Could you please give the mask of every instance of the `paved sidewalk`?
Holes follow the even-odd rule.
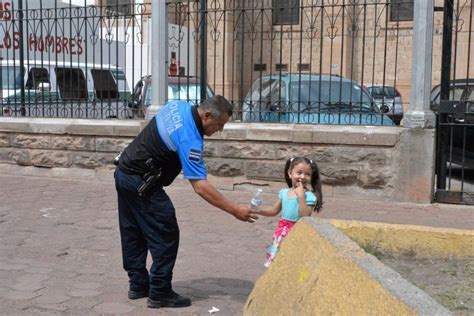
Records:
[[[270,242],[278,218],[262,218],[254,224],[240,222],[229,215],[207,204],[194,193],[188,183],[180,181],[167,190],[175,205],[181,230],[181,244],[175,269],[174,286],[176,291],[193,299],[193,306],[182,309],[147,309],[145,299],[131,301],[126,298],[128,288],[126,275],[121,266],[120,244],[117,224],[115,191],[112,183],[64,180],[22,176],[0,175],[0,189],[2,200],[0,208],[0,308],[2,315],[90,315],[113,314],[138,315],[209,315],[208,311],[214,306],[221,310],[214,315],[241,315],[243,306],[256,280],[264,271],[263,263],[266,245]],[[468,229],[474,229],[474,211],[472,206],[393,204],[378,202],[327,198],[323,212],[318,217],[373,221]],[[246,204],[252,193],[225,191],[226,196]],[[266,194],[264,200],[273,203],[276,195]]]

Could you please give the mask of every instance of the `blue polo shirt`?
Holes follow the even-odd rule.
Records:
[[[207,179],[206,168],[203,159],[204,146],[203,145],[203,137],[195,122],[195,116],[192,112],[192,108],[186,101],[173,101],[168,103],[155,115],[156,121],[156,128],[163,142],[170,151],[176,152],[181,163],[183,174],[185,179],[196,180]]]
[[[124,173],[141,176],[150,171],[145,162],[151,157],[156,167],[161,169],[162,173],[158,185],[169,186],[183,169],[184,178],[191,179],[206,179],[207,175],[205,166],[202,158],[203,154],[203,140],[204,130],[196,106],[192,106],[184,101],[172,101],[165,105],[126,148],[121,155],[119,166]]]

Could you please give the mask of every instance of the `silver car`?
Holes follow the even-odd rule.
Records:
[[[177,100],[184,100],[192,104],[199,104],[201,100],[200,97],[200,80],[196,77],[191,77],[169,76],[168,79],[168,101]],[[145,118],[147,109],[152,103],[152,84],[151,75],[146,75],[137,81],[133,92],[131,96],[131,100],[128,105],[130,118]],[[215,96],[213,90],[207,85],[207,97]]]
[[[382,112],[388,115],[396,125],[399,125],[403,117],[403,103],[401,95],[395,87],[389,85],[377,84],[371,84],[366,86],[369,93],[373,98],[376,104]]]

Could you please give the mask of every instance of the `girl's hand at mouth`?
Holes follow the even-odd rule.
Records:
[[[305,185],[303,183],[299,182],[296,183],[296,189],[295,187],[294,191],[297,196],[304,196],[305,190]]]

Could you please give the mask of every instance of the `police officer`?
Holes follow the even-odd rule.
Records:
[[[172,273],[178,251],[179,239],[179,229],[173,204],[163,188],[171,184],[178,174],[183,171],[184,178],[189,180],[195,192],[209,203],[231,214],[241,221],[254,222],[257,218],[249,206],[239,205],[225,198],[207,179],[206,169],[203,160],[203,135],[209,136],[222,129],[232,115],[232,106],[223,96],[215,96],[206,100],[196,107],[182,101],[175,101],[167,103],[121,154],[115,173],[115,181],[118,198],[119,221],[124,269],[127,271],[129,279],[128,299],[148,297],[147,304],[149,308],[168,307],[183,307],[191,305],[191,300],[178,294],[172,290]],[[146,267],[146,258],[149,249],[153,260],[149,273]]]

